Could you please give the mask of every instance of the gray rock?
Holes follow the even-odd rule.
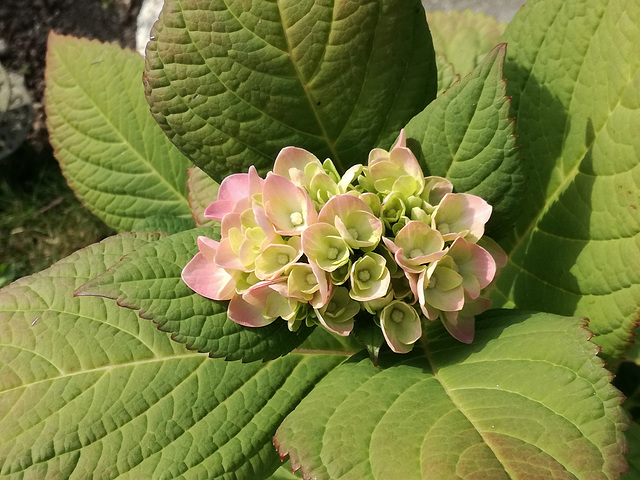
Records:
[[[493,16],[500,21],[506,22],[510,21],[518,10],[525,2],[525,0],[421,0],[426,10],[433,11],[441,10],[445,11],[470,9],[476,12],[483,12]],[[146,44],[149,38],[150,30],[157,19],[163,4],[163,0],[144,0],[142,7],[137,19],[136,46],[137,50],[143,55]]]
[[[164,2],[163,0],[144,0],[139,14],[137,18],[136,43],[136,48],[143,56],[144,54],[145,47],[149,39],[150,32],[153,25],[158,18]]]

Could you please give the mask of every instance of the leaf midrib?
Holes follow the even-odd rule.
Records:
[[[298,80],[303,89],[307,102],[321,131],[319,138],[323,138],[331,153],[333,161],[339,166],[343,166],[335,146],[335,143],[330,140],[325,127],[324,123],[321,118],[315,104],[309,91],[308,85],[304,80],[296,62],[293,56],[293,50],[285,26],[285,20],[282,14],[282,10],[279,5],[281,0],[275,0],[278,7],[278,12],[283,29],[284,37],[287,47],[287,53]],[[334,26],[335,1],[332,8],[332,20],[330,29]],[[321,69],[319,62],[317,69]],[[326,44],[325,49],[326,52]]]
[[[121,368],[127,368],[164,362],[189,358],[196,358],[201,355],[203,361],[209,358],[205,355],[194,352],[189,354],[176,355],[168,357],[155,357],[131,362],[127,362],[80,370],[76,372],[71,372],[28,383],[23,384],[6,390],[0,391],[0,395],[13,391],[25,388],[30,388],[36,385],[63,379],[71,378],[77,376],[109,371]],[[29,351],[35,355],[39,355],[35,352]]]
[[[82,81],[78,81],[74,70],[70,69],[64,55],[57,54],[58,59],[65,67],[68,73],[74,72],[73,75],[75,82],[74,87],[79,89],[97,112],[98,112],[111,129],[121,139],[123,144],[139,159],[160,182],[166,185],[172,195],[176,196],[180,203],[189,209],[188,199],[157,170],[153,166],[151,162],[137,150],[124,134],[118,129],[115,126],[111,120],[97,104],[92,96],[88,94]],[[133,112],[135,113],[136,123],[138,122],[138,116],[130,101],[128,100]],[[64,91],[69,90],[58,83],[57,87]],[[175,148],[172,144],[168,144],[164,142],[170,148]],[[73,127],[73,125],[65,121],[66,125]]]
[[[593,137],[590,144],[586,145],[584,151],[576,157],[574,165],[566,175],[564,179],[552,193],[546,197],[544,204],[533,218],[530,223],[520,236],[516,236],[515,241],[508,255],[508,265],[514,265],[512,258],[517,252],[525,240],[530,237],[533,231],[544,217],[549,210],[556,202],[560,196],[571,184],[580,172],[580,167],[586,155],[591,149],[601,133],[607,126],[613,114],[621,104],[621,95],[623,95],[626,89],[620,87],[616,105],[611,108],[607,117]],[[567,113],[571,115],[571,107],[574,101],[576,88],[578,85],[578,80],[582,74],[587,56],[585,53],[575,81],[573,85],[571,99],[567,108]],[[528,77],[521,90],[521,93],[525,91],[526,87],[533,76],[533,72],[537,64],[538,55],[542,48],[540,48],[537,53],[536,58],[530,69]],[[589,45],[587,51],[591,49],[598,29],[602,27],[602,21],[600,21],[596,30],[590,37]],[[627,84],[632,83],[640,67],[640,62],[635,71],[630,73]],[[500,289],[500,285],[496,285],[495,290],[498,293],[504,298],[511,298]],[[565,123],[565,137],[570,123],[568,119]],[[603,9],[603,17],[607,9]],[[558,19],[557,14],[553,23]],[[524,271],[523,267],[519,267],[520,270]],[[539,177],[536,175],[536,178],[539,182]],[[521,102],[518,104],[520,109]]]
[[[511,478],[517,478],[517,475],[508,473],[509,471],[498,454],[494,450],[489,442],[487,442],[482,433],[481,430],[471,418],[467,415],[463,409],[453,397],[450,391],[438,374],[439,370],[434,361],[425,334],[420,340],[423,347],[425,359],[426,359],[431,369],[433,377],[441,386],[444,392],[459,413],[464,416],[469,423],[478,434],[482,440],[483,444],[487,446],[494,457],[503,468],[506,474]]]

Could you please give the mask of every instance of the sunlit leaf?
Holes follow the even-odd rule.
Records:
[[[365,163],[369,150],[376,145],[391,146],[401,128],[436,95],[434,54],[424,12],[420,0],[369,0],[358,2],[320,2],[312,0],[201,2],[197,0],[167,0],[147,46],[146,90],[153,115],[172,141],[198,165],[219,182],[228,173],[245,171],[253,164],[262,175],[270,169],[279,150],[289,145],[305,148],[322,158],[331,157],[341,171],[356,163]]]
[[[267,477],[281,464],[271,441],[277,426],[316,382],[343,360],[345,355],[292,355],[267,363],[227,362],[187,350],[128,309],[118,307],[113,301],[94,297],[73,297],[73,290],[133,250],[153,244],[160,234],[122,234],[76,253],[39,274],[19,280],[0,292],[0,478],[68,479],[105,478],[189,478],[256,480]]]
[[[51,33],[49,37],[46,73],[46,107],[49,136],[55,155],[70,186],[88,209],[114,229],[124,231],[155,227],[149,221],[150,217],[177,217],[193,225],[187,200],[186,181],[186,168],[191,164],[166,137],[149,113],[141,80],[144,64],[142,57],[133,51],[125,50],[114,44],[108,44]]]
[[[514,311],[491,311],[479,318],[476,338],[470,346],[453,339],[440,325],[430,325],[423,348],[406,355],[381,354],[379,367],[375,367],[363,352],[331,372],[284,421],[275,437],[281,455],[289,454],[294,468],[300,467],[305,478],[350,480],[377,479],[425,480],[451,478],[601,478],[615,479],[627,467],[623,457],[626,417],[620,406],[622,395],[610,385],[610,374],[596,355],[598,347],[587,341],[591,337],[577,319],[562,319],[550,314],[533,314]]]
[[[613,363],[627,348],[632,329],[640,314],[640,140],[637,127],[640,123],[640,56],[637,51],[640,40],[640,1],[610,2],[594,0],[564,2],[539,0],[527,2],[507,28],[504,39],[509,45],[505,71],[508,93],[513,96],[518,138],[525,161],[523,165],[528,180],[516,227],[509,241],[503,242],[510,258],[493,293],[496,302],[513,301],[519,308],[542,310],[564,315],[578,315],[590,318],[590,328],[607,359]]]

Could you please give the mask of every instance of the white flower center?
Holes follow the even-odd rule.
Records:
[[[349,227],[348,232],[353,239],[356,240],[357,240],[359,236],[358,231],[354,228],[350,228]]]
[[[277,260],[278,264],[285,266],[290,260],[288,255],[282,253],[278,255]]]
[[[358,272],[358,279],[362,282],[367,282],[369,281],[371,277],[371,273],[367,270],[362,270]]]
[[[443,235],[446,234],[450,233],[451,231],[449,224],[445,223],[441,223],[443,224],[438,224],[438,226],[437,228]]]
[[[327,258],[330,260],[335,260],[337,257],[339,252],[337,248],[335,247],[330,247],[327,251]]]
[[[416,248],[416,249],[411,250],[410,255],[409,253],[409,258],[415,258],[423,255],[423,252],[419,249]]]
[[[304,220],[302,215],[301,212],[297,212],[290,213],[290,219],[293,226],[298,226],[302,225]]]
[[[391,314],[391,319],[396,323],[400,323],[404,318],[404,314],[401,310],[396,308]]]
[[[315,285],[317,282],[316,278],[314,274],[308,274],[306,277],[306,282],[310,285]]]

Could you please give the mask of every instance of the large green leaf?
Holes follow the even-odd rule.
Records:
[[[440,56],[450,64],[454,73],[461,77],[465,76],[470,73],[499,41],[506,27],[506,23],[500,23],[493,16],[488,16],[483,13],[476,13],[470,10],[442,12],[444,11],[427,12],[427,17],[433,41],[433,45],[437,56]],[[439,90],[447,89],[449,85],[439,84]]]
[[[0,289],[0,478],[68,479],[105,478],[192,478],[257,480],[269,476],[280,463],[271,440],[278,425],[315,383],[344,359],[345,355],[292,355],[267,363],[226,362],[187,350],[128,309],[119,308],[114,302],[98,298],[72,296],[75,289],[132,250],[153,244],[159,234],[123,234],[74,254],[45,271]]]
[[[122,49],[114,44],[105,44],[51,33],[49,37],[46,73],[46,108],[49,133],[56,157],[69,184],[87,208],[113,228],[120,231],[154,228],[149,219],[175,217],[192,222],[186,191],[186,168],[191,164],[166,137],[151,116],[146,103],[141,78],[144,67],[143,59],[137,53]]]
[[[173,340],[184,343],[188,348],[209,353],[214,357],[221,357],[231,360],[241,359],[246,362],[263,359],[271,359],[287,353],[302,343],[312,330],[304,327],[296,332],[289,332],[287,322],[277,321],[265,327],[255,328],[242,327],[228,318],[226,313],[228,302],[217,302],[203,297],[191,290],[180,278],[181,271],[197,252],[197,237],[202,235],[219,240],[219,226],[191,230],[167,237],[146,248],[138,249],[104,274],[82,286],[76,294],[83,295],[100,295],[117,300],[119,305],[140,310],[140,316],[154,321],[160,329],[170,333]]]
[[[532,0],[525,5],[510,24],[505,35],[509,50],[505,72],[509,94],[513,95],[514,109],[528,183],[518,222],[510,240],[504,243],[509,255],[509,263],[502,273],[494,293],[496,302],[514,302],[519,308],[549,311],[557,314],[586,316],[591,319],[590,327],[610,362],[624,352],[634,324],[640,313],[640,169],[640,56],[637,51],[640,40],[640,1],[579,0],[568,2]]]
[[[521,156],[515,142],[513,120],[509,116],[510,101],[505,95],[505,84],[502,74],[506,45],[500,45],[492,50],[489,54],[472,73],[439,97],[424,110],[410,121],[406,128],[407,144],[418,156],[428,174],[446,177],[451,180],[457,191],[475,194],[487,200],[494,208],[488,228],[489,233],[499,236],[511,223],[518,210],[522,194]]]
[[[261,174],[270,169],[279,150],[288,145],[303,147],[322,157],[331,157],[341,171],[354,163],[365,163],[369,149],[379,144],[389,147],[401,128],[436,95],[436,78],[434,54],[424,12],[419,0],[369,0],[354,2],[339,0],[229,1],[167,0],[147,46],[146,90],[153,114],[160,125],[179,148],[216,180],[255,165]]]
[[[373,479],[434,480],[454,478],[521,479],[541,478],[616,479],[626,466],[623,455],[625,443],[622,431],[626,426],[626,417],[620,406],[623,397],[609,382],[611,376],[597,356],[597,347],[589,342],[590,335],[576,320],[560,319],[553,315],[494,310],[478,318],[475,342],[468,346],[456,341],[438,324],[429,327],[423,349],[404,355],[380,355],[380,368],[374,367],[365,354],[358,355],[331,372],[318,385],[283,422],[275,435],[280,454],[289,454],[293,467],[301,467],[305,478],[366,480]]]

